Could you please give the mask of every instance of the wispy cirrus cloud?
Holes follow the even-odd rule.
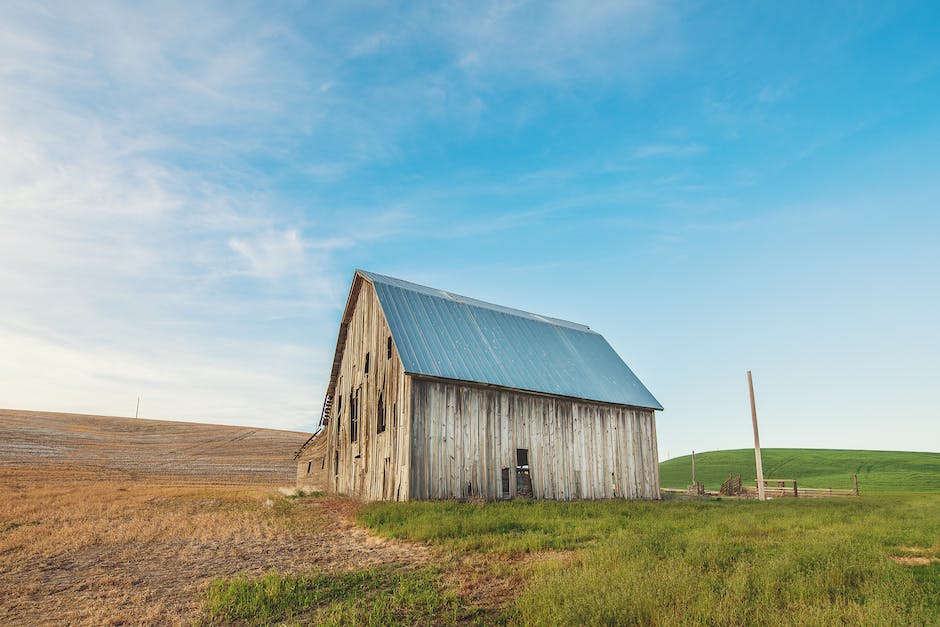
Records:
[[[634,79],[651,71],[661,62],[673,60],[682,49],[676,11],[662,3],[641,1],[584,3],[564,0],[548,3],[526,2],[496,2],[453,9],[445,25],[461,69],[495,78],[512,75],[515,82],[522,78],[538,82],[575,82],[600,78],[612,80]]]
[[[701,144],[693,143],[677,144],[660,143],[656,144],[649,144],[641,146],[635,149],[633,153],[635,157],[640,159],[653,158],[674,158],[689,157],[701,154],[707,152],[707,147]]]

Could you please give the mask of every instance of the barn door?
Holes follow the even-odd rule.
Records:
[[[533,498],[533,495],[527,449],[517,449],[516,482],[516,495],[520,497]]]

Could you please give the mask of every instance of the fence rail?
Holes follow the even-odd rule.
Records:
[[[813,498],[855,496],[859,495],[857,475],[852,475],[854,488],[850,489],[820,488],[799,487],[797,479],[764,479],[764,491],[766,496],[770,498]],[[700,482],[686,489],[679,489],[661,488],[662,493],[682,493],[691,495],[722,496],[734,496],[746,498],[754,498],[758,492],[756,479],[754,489],[743,486],[740,475],[729,474],[729,478],[722,483],[720,491],[705,490]]]
[[[792,497],[796,498],[803,497],[807,498],[818,497],[851,496],[859,496],[857,475],[852,475],[854,488],[850,489],[816,488],[800,487],[796,479],[764,479],[764,491],[766,496],[778,498]],[[755,487],[759,483],[755,481]]]

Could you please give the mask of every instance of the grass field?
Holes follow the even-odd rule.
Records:
[[[802,487],[835,488],[852,489],[852,475],[857,473],[861,494],[898,493],[940,493],[940,453],[811,449],[790,449],[770,448],[761,450],[765,478],[796,479]],[[717,490],[730,472],[740,473],[745,484],[753,487],[756,476],[754,449],[737,449],[695,453],[696,479],[704,483],[707,490]],[[691,481],[691,456],[683,456],[662,462],[660,466],[661,486],[665,488],[686,488]]]
[[[484,552],[506,559],[530,553],[543,556],[528,572],[518,593],[504,609],[502,620],[535,625],[574,624],[721,624],[822,624],[938,624],[940,611],[940,495],[907,495],[834,500],[670,502],[522,502],[487,504],[427,503],[378,503],[367,506],[359,516],[363,524],[388,537],[420,540],[438,546],[455,561],[468,554]]]

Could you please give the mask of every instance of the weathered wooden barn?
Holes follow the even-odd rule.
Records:
[[[663,408],[600,334],[582,325],[516,310],[360,270],[355,273],[341,323],[319,430],[296,455],[298,487],[361,497],[365,499],[508,499],[520,496],[551,499],[660,498],[655,413]]]

